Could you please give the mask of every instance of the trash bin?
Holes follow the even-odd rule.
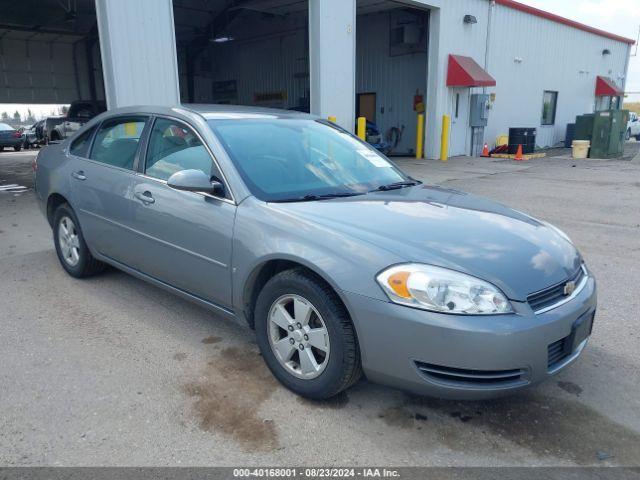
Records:
[[[583,159],[587,158],[590,146],[590,141],[586,140],[573,140],[572,145],[572,157],[575,159]]]

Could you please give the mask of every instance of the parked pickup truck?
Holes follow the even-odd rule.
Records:
[[[92,118],[106,110],[106,106],[103,102],[81,101],[75,101],[70,106],[67,115],[60,124],[56,125],[50,134],[49,139],[52,141],[61,141],[71,136]]]
[[[640,141],[640,115],[634,112],[630,112],[630,115],[626,135],[626,140],[628,140],[632,137],[636,137],[636,140]]]

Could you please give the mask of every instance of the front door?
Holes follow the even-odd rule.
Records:
[[[450,110],[451,114],[450,149],[450,156],[470,155],[470,138],[469,115],[470,101],[469,88],[451,88],[451,106]]]
[[[130,218],[130,194],[135,176],[134,171],[140,139],[149,117],[134,117],[121,117],[105,120],[98,129],[90,153],[89,148],[94,131],[89,130],[72,142],[68,153],[70,178],[72,194],[72,204],[78,217],[85,239],[95,252],[125,264],[129,264],[134,254],[129,245],[134,237],[128,225]]]
[[[376,123],[376,93],[362,93],[357,95],[357,117],[365,117],[369,122]]]
[[[219,198],[200,193],[180,191],[170,188],[166,182],[173,173],[187,169],[198,169],[220,181],[222,177],[209,152],[193,128],[177,120],[159,117],[155,121],[150,133],[143,175],[137,175],[133,184],[132,211],[132,227],[139,231],[133,247],[136,251],[135,268],[150,276],[197,297],[227,308],[231,308],[231,256],[232,238],[236,207],[230,198]]]

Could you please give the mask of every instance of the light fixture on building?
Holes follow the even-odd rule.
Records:
[[[603,57],[604,56],[612,54],[610,53],[612,52],[608,49],[604,49],[602,52]]]
[[[463,20],[465,24],[478,24],[477,19],[475,16],[471,15],[465,15]]]
[[[523,62],[523,58],[521,57],[515,57],[514,60],[514,62],[519,64]]]
[[[230,36],[222,36],[211,39],[211,42],[216,43],[224,43],[229,42],[234,40],[234,38]]]

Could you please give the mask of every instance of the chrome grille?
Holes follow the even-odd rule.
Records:
[[[532,294],[527,297],[527,301],[533,310],[536,312],[552,306],[566,298],[567,296],[564,289],[566,284],[571,281],[575,282],[576,287],[582,282],[586,275],[584,268],[581,266],[571,277],[564,281],[548,288]]]

